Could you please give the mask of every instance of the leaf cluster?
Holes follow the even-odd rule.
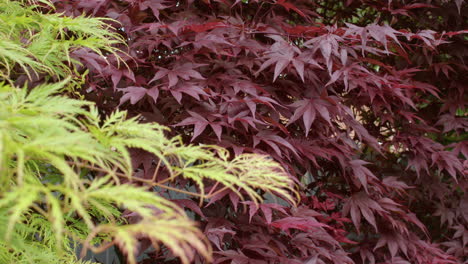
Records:
[[[47,1],[22,3],[22,1],[1,0],[0,7],[0,80],[12,82],[25,81],[23,77],[27,77],[29,81],[52,77],[62,79],[68,76],[72,76],[79,81],[79,74],[76,69],[81,63],[72,57],[71,53],[78,50],[87,50],[102,56],[110,54],[118,55],[115,44],[122,43],[123,39],[119,35],[112,31],[110,25],[111,19],[97,18],[88,18],[83,15],[76,17],[67,17],[62,14],[49,11],[41,12],[40,10],[52,5]]]
[[[100,110],[109,113],[118,107],[149,120],[173,127],[172,132],[197,145],[216,144],[237,155],[244,153],[269,154],[286,168],[289,175],[301,184],[301,214],[294,214],[293,208],[275,207],[249,207],[248,211],[238,209],[242,203],[233,189],[223,189],[212,183],[180,180],[168,183],[173,188],[185,187],[190,190],[203,185],[209,198],[206,204],[196,205],[198,197],[177,201],[195,214],[205,233],[215,247],[215,262],[260,263],[453,263],[466,261],[466,196],[467,185],[466,110],[467,54],[466,43],[467,23],[466,1],[433,0],[429,1],[306,1],[219,0],[201,1],[139,0],[71,4],[55,1],[56,9],[75,15],[86,13],[99,17],[110,17],[121,22],[120,31],[129,46],[128,68],[81,56],[90,71],[87,98],[96,102]],[[140,176],[150,179],[158,166],[147,153],[135,152],[131,154]],[[171,256],[157,251],[150,258],[170,263]]]

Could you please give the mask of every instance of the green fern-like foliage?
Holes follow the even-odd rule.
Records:
[[[225,149],[213,146],[184,145],[179,137],[167,138],[164,132],[169,129],[154,123],[140,123],[137,118],[128,118],[125,112],[116,112],[103,119],[91,103],[66,97],[61,92],[75,80],[82,78],[73,68],[74,62],[67,56],[74,48],[89,48],[99,54],[117,51],[111,46],[119,40],[101,20],[84,17],[70,18],[55,14],[42,14],[34,4],[25,5],[22,1],[0,0],[0,77],[4,80],[0,84],[0,263],[82,263],[74,253],[78,243],[97,252],[115,244],[128,256],[130,264],[135,262],[138,239],[149,238],[157,249],[162,243],[185,263],[189,263],[195,249],[210,262],[211,249],[207,239],[181,208],[147,188],[153,183],[162,188],[174,188],[147,181],[142,188],[130,183],[138,181],[133,175],[129,149],[142,149],[155,155],[170,176],[168,180],[175,180],[180,177],[193,181],[199,186],[200,193],[196,194],[202,201],[214,195],[203,193],[205,182],[214,182],[237,193],[242,199],[249,198],[258,203],[262,200],[259,190],[272,193],[293,202],[293,183],[279,164],[265,156],[246,154],[231,158]],[[32,88],[14,86],[15,80],[20,75],[47,74],[49,82]],[[128,222],[124,212],[138,216],[138,221]],[[65,79],[54,83],[53,79]]]
[[[147,237],[157,245],[161,243],[170,248],[185,263],[189,263],[187,248],[194,248],[210,260],[210,247],[202,234],[179,207],[162,197],[144,188],[120,183],[122,175],[131,178],[132,171],[128,148],[140,148],[159,156],[173,172],[174,177],[185,177],[201,184],[209,178],[240,194],[244,193],[255,201],[261,201],[256,189],[261,189],[278,194],[292,201],[291,192],[292,183],[279,165],[267,157],[248,154],[242,155],[230,160],[225,150],[209,146],[183,146],[179,138],[165,138],[164,128],[156,124],[141,124],[135,118],[127,119],[125,112],[117,112],[102,121],[95,108],[88,102],[55,95],[66,82],[37,86],[30,91],[4,84],[0,85],[0,180],[0,225],[5,235],[0,239],[0,257],[15,259],[15,263],[56,263],[45,261],[49,258],[73,259],[73,241],[82,241],[96,251],[111,244],[118,244],[133,261],[138,238]],[[141,219],[138,223],[128,224],[121,213],[124,209],[136,213]],[[105,176],[89,179],[83,176],[84,168],[91,168],[95,171],[105,172]]]
[[[113,45],[119,43],[123,43],[122,38],[111,31],[106,19],[90,18],[82,16],[72,18],[53,13],[43,13],[36,11],[42,7],[38,4],[51,4],[47,1],[20,1],[0,0],[0,79],[11,81],[21,74],[25,74],[30,78],[37,77],[41,74],[62,78],[66,76],[79,76],[75,71],[75,66],[80,64],[70,56],[70,52],[79,49],[88,49],[100,55],[107,54],[117,54],[117,50]]]

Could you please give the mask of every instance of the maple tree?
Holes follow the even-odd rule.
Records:
[[[82,63],[89,72],[83,96],[96,102],[101,113],[108,114],[119,108],[128,110],[131,115],[141,115],[145,122],[155,122],[172,127],[171,133],[183,136],[185,141],[195,144],[216,144],[229,149],[233,154],[250,153],[268,154],[283,165],[289,174],[301,187],[301,203],[295,208],[270,196],[269,203],[260,205],[240,200],[233,189],[224,189],[211,181],[199,182],[184,180],[167,181],[175,190],[186,188],[213,195],[204,201],[190,196],[177,200],[179,205],[192,212],[213,247],[214,263],[463,263],[467,261],[468,225],[468,182],[466,101],[467,65],[467,7],[463,0],[395,1],[349,0],[345,1],[181,0],[103,0],[99,1],[53,1],[57,11],[73,16],[84,14],[115,19],[119,32],[127,41],[128,47],[122,45],[122,64],[111,54],[105,59],[83,49],[74,51],[71,56]],[[157,166],[157,158],[148,153],[134,151],[132,160],[138,176],[150,179]],[[149,252],[148,262],[178,263],[167,250]],[[195,254],[193,263],[203,263],[205,259]],[[161,173],[158,180],[170,177]]]

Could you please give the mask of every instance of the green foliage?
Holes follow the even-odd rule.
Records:
[[[108,31],[102,20],[83,17],[69,18],[54,14],[42,14],[34,4],[26,8],[21,2],[0,0],[0,76],[4,81],[0,86],[0,263],[80,263],[74,252],[78,242],[96,252],[115,244],[128,255],[130,263],[134,263],[138,239],[149,238],[157,249],[162,243],[185,263],[190,262],[194,249],[209,261],[211,257],[211,248],[203,234],[181,208],[149,189],[137,186],[129,153],[130,148],[142,149],[155,155],[170,174],[170,179],[184,177],[198,183],[201,191],[206,180],[217,182],[234,191],[240,196],[250,197],[256,202],[262,201],[258,189],[273,193],[293,202],[294,184],[279,164],[264,156],[248,154],[231,159],[225,149],[213,146],[184,146],[180,138],[168,138],[164,135],[167,128],[156,124],[138,122],[138,117],[127,118],[126,112],[118,111],[103,119],[96,108],[89,102],[69,98],[59,94],[74,78],[67,78],[60,82],[39,85],[33,88],[14,86],[16,79],[20,74],[47,74],[51,77],[60,79],[73,73],[75,80],[83,78],[73,71],[73,61],[69,56],[71,50],[81,47],[89,48],[99,54],[116,51],[111,45],[120,40]],[[138,220],[129,221],[124,212],[137,216]],[[202,192],[199,196],[201,200],[208,197]]]
[[[56,14],[44,14],[37,11],[40,7],[35,1],[27,4],[20,1],[0,0],[0,79],[11,81],[22,74],[26,74],[29,78],[36,77],[41,74],[62,78],[72,75],[78,78],[79,74],[74,71],[75,67],[79,62],[70,57],[70,52],[84,47],[100,55],[109,53],[116,54],[117,50],[112,44],[122,43],[122,39],[119,35],[111,32],[108,23],[110,19],[90,18],[83,16],[71,18]],[[48,1],[39,1],[44,4]]]
[[[125,112],[116,112],[102,122],[95,108],[87,102],[53,95],[65,85],[65,81],[55,84],[38,86],[30,91],[3,84],[0,88],[0,141],[1,156],[0,177],[2,181],[0,188],[0,211],[4,236],[0,243],[4,246],[0,254],[6,258],[13,252],[22,252],[16,255],[18,263],[25,262],[38,263],[38,259],[30,262],[32,256],[47,258],[32,251],[46,246],[51,254],[62,252],[66,258],[72,258],[73,250],[72,240],[86,239],[88,246],[105,241],[119,245],[133,260],[137,237],[147,236],[156,244],[161,241],[187,264],[188,260],[186,248],[193,247],[210,259],[210,249],[202,234],[180,208],[167,200],[146,189],[127,184],[120,184],[122,175],[131,178],[132,170],[127,148],[141,148],[160,157],[173,172],[173,176],[186,177],[200,183],[205,179],[211,179],[223,184],[240,195],[242,191],[256,201],[262,199],[255,189],[273,192],[293,201],[290,195],[292,182],[277,163],[263,156],[248,154],[239,156],[229,161],[226,150],[210,146],[183,146],[179,138],[168,139],[164,135],[165,128],[155,124],[140,124],[135,118],[127,119]],[[82,168],[91,168],[95,171],[105,172],[105,176],[96,178],[91,181],[82,176]],[[120,213],[124,209],[135,213],[142,219],[134,224],[128,224]],[[85,224],[77,224],[77,220]]]

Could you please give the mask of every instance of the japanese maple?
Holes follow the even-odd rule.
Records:
[[[103,113],[110,113],[117,108],[128,110],[132,115],[141,115],[146,122],[155,122],[173,127],[171,133],[183,135],[185,143],[214,144],[228,148],[233,154],[250,153],[269,154],[282,165],[300,186],[301,202],[296,208],[271,196],[267,204],[257,205],[210,181],[201,183],[190,181],[167,181],[175,188],[188,188],[213,194],[203,202],[188,196],[178,204],[193,213],[213,247],[215,263],[463,263],[467,261],[468,223],[466,106],[468,10],[463,0],[387,1],[225,0],[182,1],[164,0],[104,0],[99,1],[54,1],[58,12],[76,16],[84,14],[115,19],[120,33],[127,41],[128,47],[121,47],[125,64],[117,65],[117,59],[109,55],[107,60],[81,49],[72,53],[73,58],[80,60],[89,72],[86,90],[81,91],[87,98],[96,102]],[[157,164],[149,153],[134,152],[133,162],[141,177],[151,178]],[[178,263],[167,250],[150,252],[148,263]],[[204,263],[203,257],[194,255],[194,263]]]

